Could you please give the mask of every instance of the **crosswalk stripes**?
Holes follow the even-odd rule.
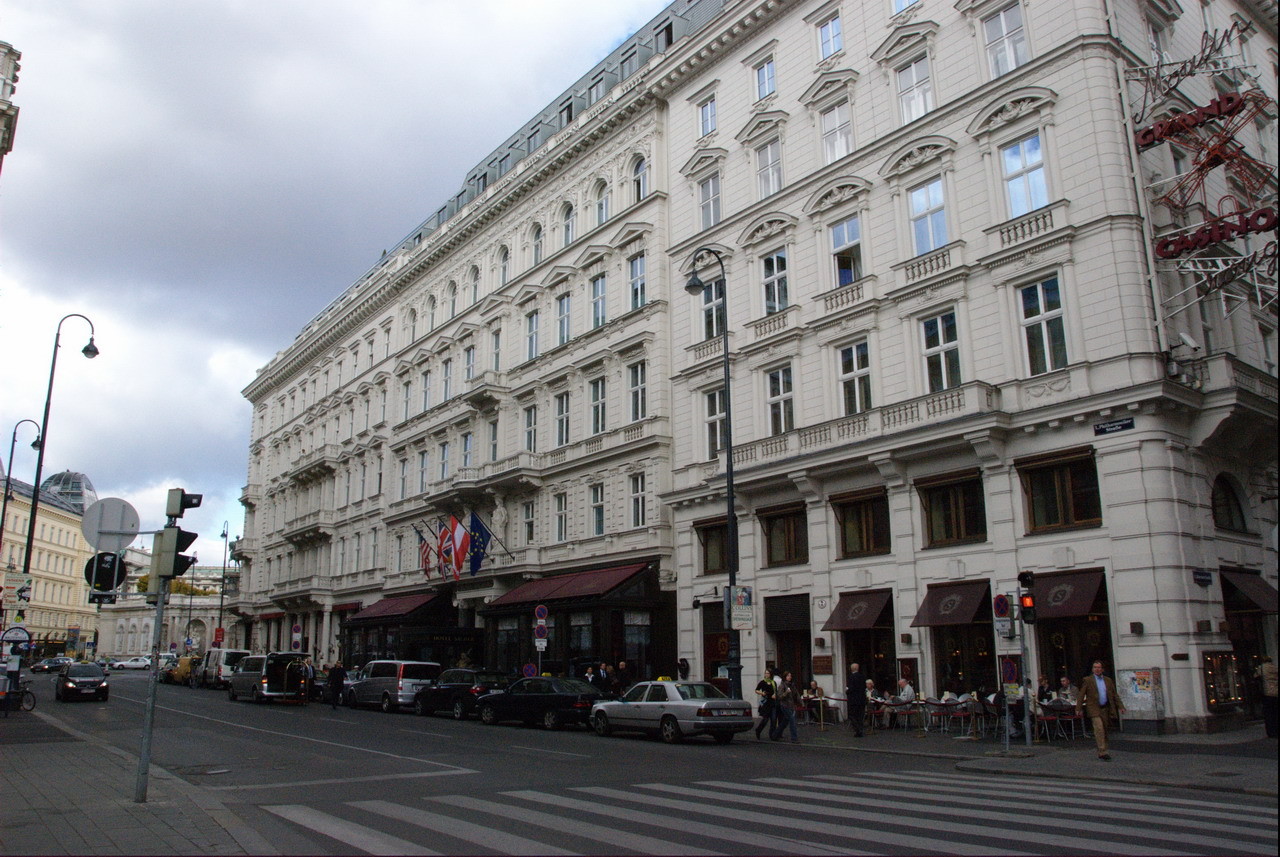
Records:
[[[344,853],[433,855],[455,853],[576,855],[605,853],[671,855],[765,854],[802,855],[913,853],[969,855],[1051,853],[1166,855],[1274,853],[1277,839],[1275,806],[1169,796],[1143,785],[903,771],[852,775],[817,774],[799,777],[760,777],[745,781],[701,780],[686,784],[638,783],[617,787],[592,786],[506,791],[479,797],[459,794],[425,796],[414,801],[356,800],[321,809],[295,804],[261,807],[276,816],[342,844]],[[379,819],[398,836],[376,829]]]

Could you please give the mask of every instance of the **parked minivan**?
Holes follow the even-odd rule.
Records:
[[[242,659],[250,654],[248,650],[211,648],[207,653],[199,669],[198,678],[198,683],[200,687],[212,686],[217,689],[225,687],[230,676],[236,666]]]
[[[306,655],[300,653],[276,652],[265,655],[249,655],[241,659],[228,679],[228,696],[233,702],[242,696],[250,697],[256,702],[268,702],[276,699],[299,701],[306,701],[302,670],[292,665],[305,661]]]
[[[345,701],[348,706],[377,705],[385,712],[392,712],[403,706],[412,706],[415,695],[420,688],[428,685],[439,677],[442,669],[440,663],[430,662],[394,660],[374,660],[364,665],[345,694]]]

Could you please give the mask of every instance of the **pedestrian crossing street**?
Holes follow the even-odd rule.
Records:
[[[355,800],[319,808],[300,804],[266,805],[261,809],[333,842],[316,842],[326,852],[388,855],[499,854],[523,855],[628,854],[669,855],[770,854],[823,855],[926,854],[1115,854],[1138,855],[1264,854],[1277,852],[1277,810],[1273,800],[1211,794],[1174,798],[1153,787],[1014,777],[894,771],[851,776],[762,777],[739,783],[712,779],[681,785],[645,782],[627,786],[505,791],[481,796],[458,794],[423,797],[411,801]]]

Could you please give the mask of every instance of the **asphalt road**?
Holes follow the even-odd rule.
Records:
[[[635,735],[601,738],[578,726],[557,731],[365,710],[228,701],[226,692],[160,685],[151,761],[218,796],[283,854],[605,854],[1082,854],[1274,854],[1277,816],[1274,801],[1123,784],[1051,782],[960,774],[949,760],[840,751],[821,746],[761,743],[750,732],[724,747],[702,737],[674,747]],[[35,682],[43,709],[134,754],[139,751],[146,675],[115,672],[110,702],[58,705],[41,677]]]

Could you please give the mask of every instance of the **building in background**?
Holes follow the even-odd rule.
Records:
[[[1096,657],[1117,673],[1136,730],[1223,729],[1254,706],[1253,663],[1276,650],[1276,5],[1264,2],[907,0],[678,0],[471,170],[461,190],[316,317],[244,390],[253,407],[239,611],[254,649],[283,649],[297,632],[317,659],[392,656],[574,671],[587,660],[631,661],[640,677],[670,672],[683,656],[699,678],[725,679],[725,419],[732,408],[741,584],[754,589],[754,624],[741,635],[747,687],[771,663],[836,688],[853,660],[883,687],[904,676],[927,695],[990,691],[1027,673],[1082,677]],[[475,515],[496,535],[483,565],[440,572],[439,529]],[[1003,635],[996,597],[1016,591],[1019,572],[1032,572],[1039,615],[1022,665],[1018,640]],[[724,390],[720,333],[728,326],[732,385]],[[536,606],[547,607],[543,650],[535,642]],[[695,271],[710,285],[694,298],[683,287]]]
[[[13,97],[19,77],[21,53],[5,42],[0,42],[0,168],[2,168],[5,155],[12,150],[17,120],[20,108],[13,103]]]

